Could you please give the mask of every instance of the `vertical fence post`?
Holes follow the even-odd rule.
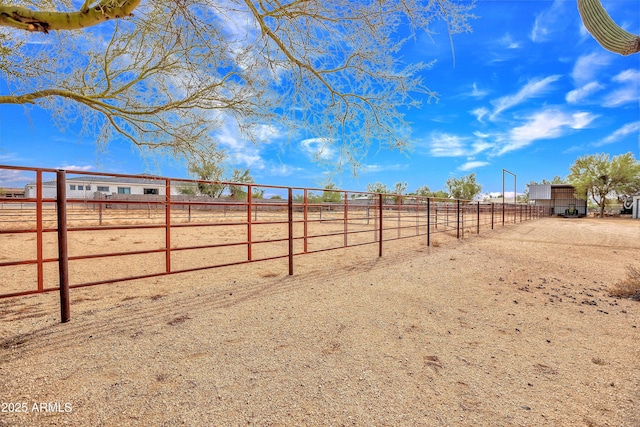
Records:
[[[289,261],[289,275],[293,275],[293,253],[294,249],[293,232],[293,193],[292,188],[288,188],[288,247],[289,253],[288,257]]]
[[[420,205],[421,199],[414,198],[414,202],[416,210],[415,214],[416,232],[416,236],[420,236],[420,225],[419,221],[420,217]]]
[[[343,211],[344,231],[343,246],[348,248],[348,196],[348,192],[344,192],[344,207]]]
[[[504,226],[505,222],[505,210],[504,197],[503,195],[502,208],[502,226]]]
[[[495,203],[491,202],[491,228],[493,231],[494,227],[494,209]]]
[[[56,173],[56,180],[57,194],[56,203],[57,209],[58,255],[60,296],[61,316],[61,323],[67,323],[70,319],[69,284],[67,226],[66,175],[64,170],[58,170]]]
[[[379,207],[379,257],[382,257],[382,253],[383,227],[383,195],[380,193],[379,195],[378,193]]]
[[[402,196],[398,196],[396,197],[397,209],[397,234],[398,240],[401,236],[401,223],[402,225],[401,216]]]
[[[36,220],[37,234],[36,238],[37,244],[37,279],[38,291],[43,291],[44,287],[43,249],[43,209],[42,178],[42,171],[36,171]]]
[[[456,200],[456,235],[459,240],[460,237],[460,199]]]
[[[166,178],[165,183],[165,196],[166,200],[165,213],[165,243],[166,247],[165,252],[165,267],[166,273],[171,273],[171,180]]]
[[[477,204],[477,229],[476,234],[479,235],[480,229],[480,201],[478,201]]]
[[[427,198],[427,246],[430,246],[430,230],[431,226],[430,221],[431,214],[430,203],[431,197]]]
[[[248,261],[252,261],[252,226],[253,204],[252,195],[253,191],[253,187],[250,183],[247,186],[247,257]]]
[[[304,189],[304,225],[303,223],[304,231],[304,253],[308,253],[308,189]]]

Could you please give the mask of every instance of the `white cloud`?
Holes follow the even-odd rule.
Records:
[[[292,175],[295,173],[299,173],[304,171],[304,169],[284,164],[280,164],[269,167],[269,175],[274,176],[278,176],[287,177]]]
[[[260,154],[260,150],[258,146],[243,138],[237,128],[227,123],[213,137],[219,142],[220,148],[224,149],[227,153],[231,162],[232,163],[245,166],[254,170],[259,170],[264,169],[265,165],[263,160]]]
[[[389,165],[381,164],[369,164],[367,165],[363,165],[362,170],[363,173],[376,173],[386,171],[393,171],[404,170],[408,169],[408,164],[387,164]]]
[[[316,160],[330,160],[334,158],[336,154],[336,150],[333,148],[331,146],[333,142],[330,138],[312,138],[310,139],[306,139],[300,142],[300,145],[304,152],[310,157]]]
[[[572,129],[582,129],[589,125],[597,116],[584,112],[580,112],[571,114],[555,109],[549,109],[534,114],[528,118],[528,122],[521,126],[512,129],[501,148],[497,151],[497,155],[500,155],[523,148],[538,140],[549,139],[554,139],[563,136]]]
[[[468,155],[468,151],[466,148],[465,139],[455,135],[440,133],[435,133],[431,135],[430,154],[435,157],[455,157]]]
[[[517,49],[521,47],[521,45],[517,42],[513,40],[512,36],[508,33],[506,33],[503,37],[499,39],[499,43],[504,47],[508,49]]]
[[[576,104],[587,98],[592,94],[601,90],[605,87],[597,82],[593,81],[581,87],[568,92],[565,98],[568,103],[572,104]]]
[[[603,104],[606,107],[614,107],[631,102],[637,103],[640,98],[640,69],[638,70],[629,69],[622,72],[612,78],[612,82],[620,83],[622,87],[612,92],[605,97]]]
[[[276,139],[280,138],[282,136],[282,132],[276,126],[270,125],[263,124],[257,125],[252,129],[252,131],[258,143],[270,143]]]
[[[628,135],[635,133],[637,138],[640,139],[640,121],[637,121],[626,124],[609,135],[594,145],[599,146],[614,143],[622,139]]]
[[[27,184],[26,183],[35,181],[35,177],[22,170],[0,169],[0,187],[21,187]]]
[[[572,77],[578,86],[587,82],[595,80],[596,76],[600,70],[610,64],[612,57],[601,52],[594,52],[594,53],[583,55],[577,59],[572,72]]]
[[[464,164],[458,168],[458,170],[463,171],[467,171],[475,169],[489,165],[490,163],[486,161],[469,161]]]
[[[490,102],[495,106],[494,110],[491,114],[490,119],[494,119],[498,114],[523,102],[531,98],[537,97],[547,92],[548,89],[551,84],[562,77],[559,75],[552,75],[541,79],[535,79],[529,82],[520,89],[517,93],[499,98]]]
[[[90,165],[81,166],[73,165],[64,165],[66,166],[62,166],[54,167],[54,169],[63,169],[69,171],[90,171],[94,167]]]
[[[473,140],[472,138],[462,137],[455,135],[435,132],[430,135],[429,152],[431,156],[438,157],[449,157],[472,156],[489,149],[493,147],[493,144],[480,140]]]
[[[560,25],[562,17],[561,16],[560,11],[563,1],[561,0],[555,0],[551,7],[537,15],[532,29],[530,33],[530,39],[535,42],[544,42],[550,39],[550,37],[553,32],[561,30]]]
[[[477,88],[477,84],[474,82],[472,86],[472,91],[470,95],[475,98],[482,98],[488,94],[488,91],[484,90],[480,90]]]
[[[476,118],[479,122],[484,123],[483,119],[488,113],[489,115],[489,110],[484,107],[480,107],[471,111],[470,113],[476,116]]]

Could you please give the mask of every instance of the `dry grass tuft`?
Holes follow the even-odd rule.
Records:
[[[640,301],[640,268],[629,265],[627,268],[627,277],[614,285],[610,290],[612,296]]]

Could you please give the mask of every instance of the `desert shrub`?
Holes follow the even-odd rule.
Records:
[[[614,285],[611,290],[611,295],[621,298],[628,298],[633,300],[640,301],[640,268],[632,266],[627,266],[627,277]]]

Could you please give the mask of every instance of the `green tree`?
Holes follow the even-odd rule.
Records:
[[[49,110],[63,128],[76,124],[81,125],[83,133],[106,145],[118,135],[141,147],[167,151],[175,155],[210,154],[207,136],[233,125],[250,140],[260,142],[266,126],[276,126],[322,136],[330,147],[341,153],[340,162],[357,164],[372,143],[390,149],[404,149],[407,144],[405,109],[437,96],[422,81],[428,63],[404,61],[399,52],[407,41],[416,40],[422,31],[429,33],[436,20],[443,20],[450,34],[469,31],[473,4],[450,0],[369,1],[353,0],[229,0],[222,2],[191,0],[117,0],[53,1],[19,0],[0,3],[0,68],[9,92],[0,96],[0,104],[34,104]],[[55,10],[33,10],[45,7]]]
[[[254,180],[251,175],[249,169],[233,169],[232,173],[228,181],[235,183],[245,183],[247,184],[254,183]],[[232,198],[239,200],[244,200],[247,196],[247,192],[246,190],[247,186],[241,185],[237,185],[229,184],[228,189]]]
[[[431,197],[432,192],[428,186],[427,185],[423,185],[423,186],[417,188],[412,194],[415,195],[425,197]]]
[[[610,159],[609,155],[604,153],[583,156],[577,159],[570,168],[570,173],[567,179],[575,187],[576,197],[593,200],[598,205],[600,212],[600,217],[603,217],[608,199],[614,199],[619,197],[633,194],[640,191],[640,163],[634,157],[632,153],[628,153],[616,156]]]
[[[222,158],[220,155],[218,158],[209,160],[201,159],[200,162],[192,161],[189,165],[188,170],[196,179],[208,182],[198,182],[197,184],[198,192],[203,195],[206,195],[210,197],[220,197],[226,188],[225,184],[219,182],[223,180],[223,174],[225,169],[221,162]]]
[[[443,190],[437,190],[439,191],[432,192],[430,195],[430,197],[445,199],[451,198],[450,197],[449,193],[448,193]]]
[[[252,199],[264,199],[265,189],[261,189],[253,188],[252,191]]]
[[[324,189],[322,195],[321,202],[333,202],[335,203],[343,201],[343,197],[344,193],[339,191],[334,191],[338,188],[333,182],[329,181],[323,186]]]
[[[459,179],[454,177],[448,179],[446,183],[449,193],[454,199],[471,200],[482,191],[482,186],[476,182],[476,178],[475,173],[472,173]]]
[[[402,200],[402,197],[399,197],[404,194],[408,186],[408,183],[396,182],[392,191],[394,195],[395,194],[400,195],[395,197],[395,203],[399,204]]]
[[[366,191],[370,193],[384,194],[388,194],[392,193],[392,190],[388,188],[385,184],[378,182],[373,183],[367,184]]]

